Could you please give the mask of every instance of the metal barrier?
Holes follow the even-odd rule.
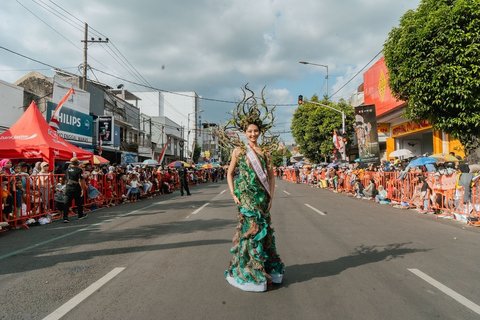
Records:
[[[8,226],[15,228],[28,228],[28,221],[32,219],[38,220],[40,218],[59,219],[63,217],[63,206],[61,194],[65,190],[64,174],[49,174],[25,175],[8,175],[0,176],[1,190],[0,197],[1,201],[0,212],[0,230],[6,230],[2,227]],[[127,174],[119,176],[114,173],[96,173],[83,175],[88,189],[83,190],[84,211],[89,211],[101,207],[116,205],[128,200],[128,183]],[[160,172],[151,174],[147,179],[141,181],[143,195],[163,194],[162,185],[165,179]],[[175,171],[170,177],[171,188],[169,192],[179,189],[179,177]],[[71,215],[74,215],[75,203],[69,210]]]
[[[365,189],[372,179],[377,190],[380,185],[386,190],[387,197],[391,204],[404,208],[416,209],[422,212],[433,212],[442,217],[449,217],[470,224],[480,225],[477,220],[480,216],[480,179],[474,179],[469,192],[457,183],[461,172],[455,172],[450,174],[435,172],[423,172],[419,170],[415,170],[402,175],[398,172],[369,171],[359,170],[338,170],[323,168],[319,170],[299,172],[301,177],[297,177],[294,169],[285,169],[282,178],[287,181],[294,183],[306,180],[310,185],[321,188],[326,188],[334,191],[357,195],[360,190]],[[309,178],[304,179],[305,175]]]

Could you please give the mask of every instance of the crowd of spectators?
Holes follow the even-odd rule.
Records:
[[[480,165],[469,165],[460,159],[454,161],[411,166],[411,159],[403,160],[394,159],[390,161],[383,161],[380,165],[358,163],[335,163],[315,165],[304,165],[300,168],[294,166],[276,168],[276,176],[295,183],[304,183],[316,188],[328,189],[334,192],[341,192],[360,199],[366,199],[374,201],[380,204],[390,204],[401,209],[413,209],[419,212],[436,214],[441,217],[450,218],[477,225],[480,214],[480,194],[479,173]]]
[[[65,193],[66,185],[65,172],[69,165],[69,162],[59,164],[54,168],[50,168],[49,163],[45,162],[28,163],[20,161],[14,164],[10,159],[2,159],[0,163],[0,181],[2,185],[0,215],[0,230],[6,230],[10,228],[28,228],[28,225],[35,223],[48,223],[55,219],[60,217],[65,204]],[[184,168],[161,166],[145,166],[140,164],[118,165],[94,165],[84,162],[79,165],[83,169],[82,177],[85,182],[85,188],[82,192],[83,205],[86,211],[91,211],[103,207],[115,206],[127,202],[135,202],[141,199],[171,193],[179,189],[180,183],[179,171]],[[225,171],[222,167],[216,168],[202,169],[186,168],[183,175],[186,182],[191,185],[208,182],[216,182],[224,179]],[[73,203],[70,214],[74,214],[75,205]]]

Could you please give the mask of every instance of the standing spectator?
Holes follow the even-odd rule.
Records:
[[[73,199],[77,208],[77,214],[79,219],[82,219],[87,216],[83,213],[83,190],[85,190],[85,182],[82,175],[83,171],[79,166],[80,162],[79,162],[78,158],[74,157],[70,160],[70,166],[66,172],[65,204],[63,214],[64,223],[70,222],[68,218],[68,213],[70,208],[72,204]]]
[[[1,193],[3,220],[5,222],[7,222],[12,214],[13,210],[13,204],[14,200],[12,195],[9,189],[8,181],[4,180],[1,183]]]
[[[190,196],[191,195],[188,184],[188,174],[187,170],[182,163],[180,170],[179,169],[180,187],[181,196],[184,196],[184,189],[187,194],[187,196]]]
[[[40,193],[42,206],[42,210],[48,211],[50,205],[51,183],[51,179],[52,177],[49,171],[49,164],[46,162],[42,162],[40,166],[40,172],[37,174],[36,179],[38,190]]]
[[[24,209],[26,213],[26,195],[25,190],[23,187],[22,181],[20,178],[16,178],[15,183],[14,191],[15,195],[15,207],[16,215],[17,219],[20,219],[22,215],[22,209]]]
[[[63,212],[65,205],[65,199],[66,201],[65,192],[66,188],[65,179],[63,176],[59,176],[58,181],[55,187],[54,199],[55,203],[55,207],[59,212]]]

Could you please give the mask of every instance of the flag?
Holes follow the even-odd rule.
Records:
[[[49,125],[56,130],[58,130],[59,126],[59,118],[60,110],[63,105],[67,100],[71,94],[75,94],[75,92],[73,88],[70,88],[69,90],[62,99],[58,102],[57,106],[52,114],[51,118],[49,122]]]
[[[98,154],[101,155],[102,155],[102,140],[100,134],[99,137],[98,150]]]
[[[158,163],[161,165],[163,161],[165,154],[167,148],[170,142],[170,136],[167,141],[163,147],[161,153],[160,152]]]
[[[340,141],[341,137],[338,136],[336,132],[337,131],[334,131],[333,136],[333,143],[336,149],[339,150],[341,148]]]

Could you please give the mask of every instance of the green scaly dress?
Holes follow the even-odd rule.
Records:
[[[268,209],[270,197],[258,180],[254,171],[248,164],[246,158],[246,154],[241,154],[238,161],[239,174],[234,184],[234,193],[240,201],[238,217],[238,223],[233,240],[233,247],[229,250],[233,257],[228,268],[225,272],[225,276],[230,275],[240,284],[250,283],[259,284],[270,280],[270,274],[284,274],[284,266],[276,250],[274,231],[271,225],[271,218]],[[263,167],[266,168],[266,161],[262,156],[258,156]]]

